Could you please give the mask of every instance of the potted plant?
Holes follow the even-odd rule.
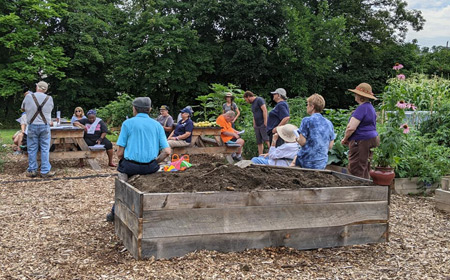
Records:
[[[387,119],[379,134],[380,138],[380,145],[375,150],[374,156],[375,170],[370,170],[370,175],[375,183],[381,185],[390,185],[395,176],[394,168],[395,168],[399,161],[399,154],[404,143],[405,139],[405,134],[409,133],[410,128],[409,128],[408,124],[404,123],[405,115],[405,109],[411,108],[411,109],[415,110],[415,106],[400,99],[394,106],[390,106],[389,102],[383,104],[381,109],[389,109],[393,107],[395,110],[386,111],[386,115]]]

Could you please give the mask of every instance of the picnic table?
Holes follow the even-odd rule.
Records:
[[[172,148],[174,153],[179,154],[223,154],[227,159],[230,163],[234,162],[232,158],[231,159],[231,154],[236,152],[240,145],[235,144],[231,145],[224,144],[220,136],[221,134],[221,127],[194,127],[192,134],[191,142],[189,146],[181,147],[176,147]]]
[[[95,159],[99,152],[104,152],[104,150],[90,150],[83,137],[84,135],[84,129],[70,125],[63,125],[55,127],[51,127],[51,141],[50,145],[56,145],[56,150],[50,153],[50,160],[73,159],[86,159],[91,168],[95,170],[100,170],[101,168],[96,159]],[[77,147],[81,148],[79,151]]]
[[[99,154],[100,153],[105,151],[101,149],[91,150],[83,138],[84,134],[84,130],[81,128],[72,126],[70,123],[54,127],[53,125],[51,128],[51,138],[50,147],[55,144],[55,149],[49,153],[50,160],[84,159],[86,159],[91,168],[95,170],[102,170],[96,159]],[[40,152],[38,152],[38,160],[40,157]],[[79,151],[78,146],[80,149]]]

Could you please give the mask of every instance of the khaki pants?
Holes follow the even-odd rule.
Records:
[[[348,170],[350,174],[356,176],[364,178],[369,179],[370,163],[373,153],[371,149],[377,147],[379,144],[379,140],[378,136],[373,138],[364,140],[356,140],[358,141],[353,140],[349,142],[349,151],[348,155],[349,161]]]
[[[185,147],[190,145],[192,143],[189,143],[184,140],[168,140],[168,143],[171,148],[176,147]]]

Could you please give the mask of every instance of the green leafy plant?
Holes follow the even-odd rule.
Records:
[[[419,177],[420,187],[424,187],[427,184],[432,184],[440,181],[441,177],[449,173],[450,169],[450,148],[440,145],[432,139],[418,135],[408,135],[407,139],[404,143],[401,149],[401,157],[399,157],[396,172],[396,177],[405,178]]]
[[[111,102],[107,105],[98,109],[96,114],[107,123],[109,127],[120,127],[123,122],[128,117],[133,117],[132,105],[133,97],[127,94],[122,94],[117,97],[117,100]]]
[[[353,106],[349,109],[325,109],[323,113],[324,117],[325,117],[333,123],[334,129],[336,136],[335,142],[332,149],[329,152],[328,160],[327,164],[333,164],[341,166],[348,166],[348,147],[341,144],[340,140],[344,137],[345,130],[352,111],[353,111]]]

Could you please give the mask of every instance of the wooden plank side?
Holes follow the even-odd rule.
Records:
[[[145,193],[143,197],[143,210],[166,210],[198,208],[227,208],[251,206],[264,206],[277,205],[300,204],[343,202],[382,201],[388,201],[388,186],[355,186],[353,187],[343,187],[313,188],[294,190],[262,190],[247,192],[212,192],[190,193]]]
[[[124,203],[124,205],[128,207],[138,218],[142,218],[142,199],[144,193],[135,188],[126,182],[120,180],[116,178],[115,181],[115,199],[116,203],[119,200]]]
[[[142,218],[138,218],[136,214],[131,211],[122,201],[116,199],[115,204],[115,216],[116,214],[115,220],[118,219],[133,233],[135,237],[139,239],[142,238]]]
[[[440,210],[443,211],[450,213],[450,204],[440,203],[442,202],[436,202],[435,207]]]
[[[116,234],[122,241],[124,245],[133,257],[138,260],[142,258],[141,249],[141,240],[136,238],[134,235],[121,220],[116,218],[114,224],[115,232]]]
[[[362,182],[369,183],[373,183],[372,180],[367,179],[355,176],[348,174],[340,173],[342,172],[331,171],[332,174],[337,177],[344,179],[348,179]]]
[[[285,246],[297,249],[310,249],[323,248],[361,244],[387,242],[386,238],[388,229],[388,225],[384,223],[375,223],[377,224],[356,225],[322,228],[314,228],[251,232],[188,236],[146,239],[142,239],[142,258],[147,258],[154,256],[158,259],[176,257],[198,250],[214,250],[222,252],[241,251],[248,249],[259,249],[267,247]]]
[[[87,158],[90,156],[90,152],[88,151],[70,151],[66,152],[50,152],[50,159],[53,160],[73,159],[86,158]]]
[[[435,205],[437,209],[450,213],[450,191],[438,189],[435,192]]]
[[[186,210],[187,209],[160,211],[144,211],[143,220],[143,238],[179,236],[205,234],[214,234],[240,232],[265,231],[285,229],[328,227],[375,221],[388,221],[388,208],[387,201],[377,202],[336,203],[324,204],[304,204],[272,206],[262,206],[216,209],[203,208]]]
[[[442,203],[449,204],[450,204],[450,191],[443,190],[439,189],[438,189],[436,190],[435,191],[435,200]]]

